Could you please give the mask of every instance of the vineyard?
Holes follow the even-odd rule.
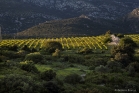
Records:
[[[96,36],[98,37],[93,36],[91,37],[72,37],[68,38],[70,37],[66,38],[56,38],[40,39],[13,39],[7,40],[9,39],[1,41],[0,46],[12,46],[16,45],[20,48],[24,47],[26,45],[28,48],[33,49],[33,48],[38,50],[42,48],[43,43],[47,41],[56,41],[61,43],[64,50],[65,49],[73,49],[82,48],[97,49],[107,49],[105,50],[109,49],[106,47],[108,46],[103,43],[103,38],[104,40],[105,36]]]
[[[108,46],[102,41],[107,37],[103,36],[92,36],[90,37],[72,37],[64,38],[66,37],[59,38],[55,38],[39,39],[6,39],[1,41],[0,43],[0,47],[3,46],[12,46],[16,45],[19,47],[17,48],[22,48],[26,45],[27,47],[31,49],[35,49],[37,50],[41,49],[44,42],[49,41],[56,41],[61,43],[64,50],[65,49],[72,49],[85,48],[94,49],[94,50],[98,49],[103,50],[107,50],[108,48]],[[133,39],[133,41],[137,42],[138,44],[139,40],[139,35],[137,34],[135,35],[126,35],[124,36],[129,37]]]

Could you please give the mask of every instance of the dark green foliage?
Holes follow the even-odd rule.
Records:
[[[92,49],[86,48],[84,48],[80,50],[76,53],[83,54],[88,54],[92,53]]]
[[[48,70],[40,73],[40,78],[44,80],[49,81],[56,77],[56,72],[55,72],[52,70]]]
[[[35,63],[41,63],[41,62],[43,59],[43,57],[40,53],[37,52],[28,54],[25,56],[25,60],[29,61],[33,61]]]
[[[44,88],[46,88],[48,92],[49,93],[60,93],[60,87],[55,83],[51,81],[48,82],[44,84],[43,83]]]
[[[51,53],[55,52],[56,49],[62,50],[62,46],[61,43],[54,41],[48,41],[50,42],[46,41],[43,43],[43,46],[42,51],[45,51],[51,54]]]
[[[25,50],[26,51],[31,52],[31,49],[26,45],[24,45],[21,49],[21,50]]]
[[[133,66],[129,66],[128,69],[128,75],[131,76],[135,76],[135,70]]]
[[[95,68],[95,66],[91,66],[90,68],[89,66],[89,70],[94,70]]]
[[[128,37],[124,37],[126,38],[122,38],[120,41],[119,45],[124,47],[127,48],[127,47],[130,48],[128,47],[133,48],[137,47],[136,43],[130,38]]]
[[[19,50],[17,53],[17,55],[21,58],[25,58],[25,57],[28,53],[28,52],[23,50]]]
[[[95,68],[96,73],[97,72],[104,73],[109,72],[109,69],[106,67],[102,65],[101,65]]]
[[[0,49],[5,50],[13,51],[17,51],[18,50],[18,46],[16,45],[10,45],[8,46],[1,46]]]
[[[121,71],[122,65],[120,62],[116,61],[109,61],[106,66],[107,68],[108,66],[109,71],[113,73],[114,72],[123,72]]]
[[[139,63],[137,62],[134,62],[130,63],[127,67],[128,71],[130,67],[134,67],[133,68],[136,70],[134,71],[139,73]]]
[[[124,38],[124,35],[120,33],[119,32],[116,36],[120,38]]]
[[[7,74],[4,78],[0,79],[0,93],[37,93],[41,90],[40,89],[36,82],[34,81],[36,80],[34,80],[30,77],[22,75],[10,74],[8,76]]]
[[[130,56],[129,58],[128,54],[116,53],[115,57],[114,58],[115,60],[121,62],[125,68],[130,62]]]
[[[15,59],[20,57],[20,55],[19,55],[14,51],[7,50],[3,50],[0,52],[0,56],[1,55],[5,56],[11,59]]]
[[[95,89],[90,89],[86,88],[88,89],[82,89],[75,92],[76,93],[102,93],[99,89],[93,88]]]
[[[6,57],[4,56],[0,56],[0,62],[2,62],[6,60]]]
[[[32,61],[24,61],[26,62],[22,62],[20,63],[20,67],[23,71],[24,70],[28,72],[38,73],[39,72],[37,68],[35,66]]]
[[[80,83],[82,78],[80,78],[82,77],[77,74],[71,74],[67,76],[66,76],[64,81],[67,83],[71,84],[75,84]]]
[[[130,38],[129,37],[125,37],[121,39],[119,45],[112,48],[111,53],[115,60],[120,61],[123,65],[124,66],[126,67],[133,59],[134,61],[134,56],[135,50],[134,52],[135,47],[137,47],[136,43]]]
[[[103,41],[104,43],[108,43],[112,42],[112,40],[110,36],[107,36]]]
[[[124,39],[123,37],[120,41],[119,45],[112,48],[111,53],[112,55],[116,55],[115,54],[120,52],[121,53],[123,54],[126,53],[130,56],[133,56],[131,55],[135,52],[134,49],[136,47],[136,43],[130,38],[126,37]]]
[[[99,58],[101,57],[97,58],[99,57],[94,57],[88,60],[85,60],[85,62],[83,62],[83,65],[90,66],[96,66],[94,67],[98,66],[103,65],[105,66],[107,64],[108,58],[102,57],[104,58]]]
[[[66,56],[62,57],[65,59],[63,61],[71,62],[72,63],[76,63],[83,64],[83,62],[85,62],[84,58],[80,57],[82,56],[72,55],[68,55],[70,56]]]

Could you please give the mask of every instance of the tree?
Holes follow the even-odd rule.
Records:
[[[118,32],[117,37],[121,38],[124,38],[124,35],[120,33],[119,34]]]
[[[102,65],[101,65],[95,68],[96,73],[97,72],[105,73],[108,72],[108,68]]]
[[[112,58],[113,56],[114,58],[114,59],[121,62],[121,64],[122,62],[124,66],[127,66],[130,62],[130,61],[134,59],[134,55],[135,51],[134,51],[137,46],[135,42],[130,38],[129,37],[125,37],[121,39],[119,43],[119,45],[113,47],[111,51]]]
[[[71,84],[75,84],[80,83],[82,78],[80,78],[82,77],[77,74],[71,74],[65,77],[65,82]]]
[[[43,49],[42,47],[43,51],[45,51],[49,53],[54,53],[56,49],[62,50],[62,44],[58,42],[54,41],[47,41],[49,42],[45,41],[43,44]]]
[[[56,77],[56,72],[55,72],[52,70],[49,70],[45,71],[40,74],[40,78],[44,80],[49,81]]]
[[[120,62],[124,65],[122,66],[127,66],[130,62],[130,58],[127,53],[124,54],[120,53],[116,53],[115,57],[114,58],[115,60]]]

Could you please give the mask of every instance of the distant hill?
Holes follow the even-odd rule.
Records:
[[[81,17],[70,18],[68,19],[58,20],[48,21],[35,26],[21,32],[17,33],[17,36],[20,37],[58,37],[65,36],[63,37],[68,36],[77,36],[82,35],[80,36],[87,35],[95,35],[104,34],[106,31],[111,30],[113,32],[121,32],[121,33],[125,31],[127,31],[122,27],[122,23],[120,26],[120,22],[113,21],[109,20],[99,19],[91,19],[88,17],[84,15],[79,16]]]
[[[27,29],[33,26],[37,25],[46,21],[54,20],[65,19],[76,17],[81,15],[84,14],[88,16],[92,19],[94,20],[93,18],[99,19],[97,20],[103,19],[114,20],[118,18],[122,17],[134,9],[138,7],[139,7],[139,0],[0,0],[0,25],[2,28],[2,33],[4,34],[8,34],[19,32]],[[104,20],[100,21],[102,22]]]

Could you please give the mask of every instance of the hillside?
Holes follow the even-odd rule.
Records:
[[[14,33],[22,31],[27,29],[33,26],[37,25],[46,21],[61,19],[64,19],[76,17],[81,15],[84,14],[88,16],[92,19],[95,18],[100,20],[101,19],[115,20],[115,19],[123,17],[125,15],[134,9],[138,7],[139,1],[137,0],[105,0],[105,2],[102,0],[9,0],[11,1],[4,0],[0,0],[0,25],[2,28],[2,32],[3,34]]]
[[[84,15],[81,15],[81,16],[73,18],[66,19],[60,20],[58,20],[48,21],[35,26],[21,32],[17,33],[17,36],[20,37],[53,37],[70,36],[78,36],[82,35],[80,36],[87,35],[97,35],[102,34],[109,30],[112,30],[112,32],[121,32],[125,30],[116,23],[116,22],[108,20],[96,19],[91,19],[88,17]]]

